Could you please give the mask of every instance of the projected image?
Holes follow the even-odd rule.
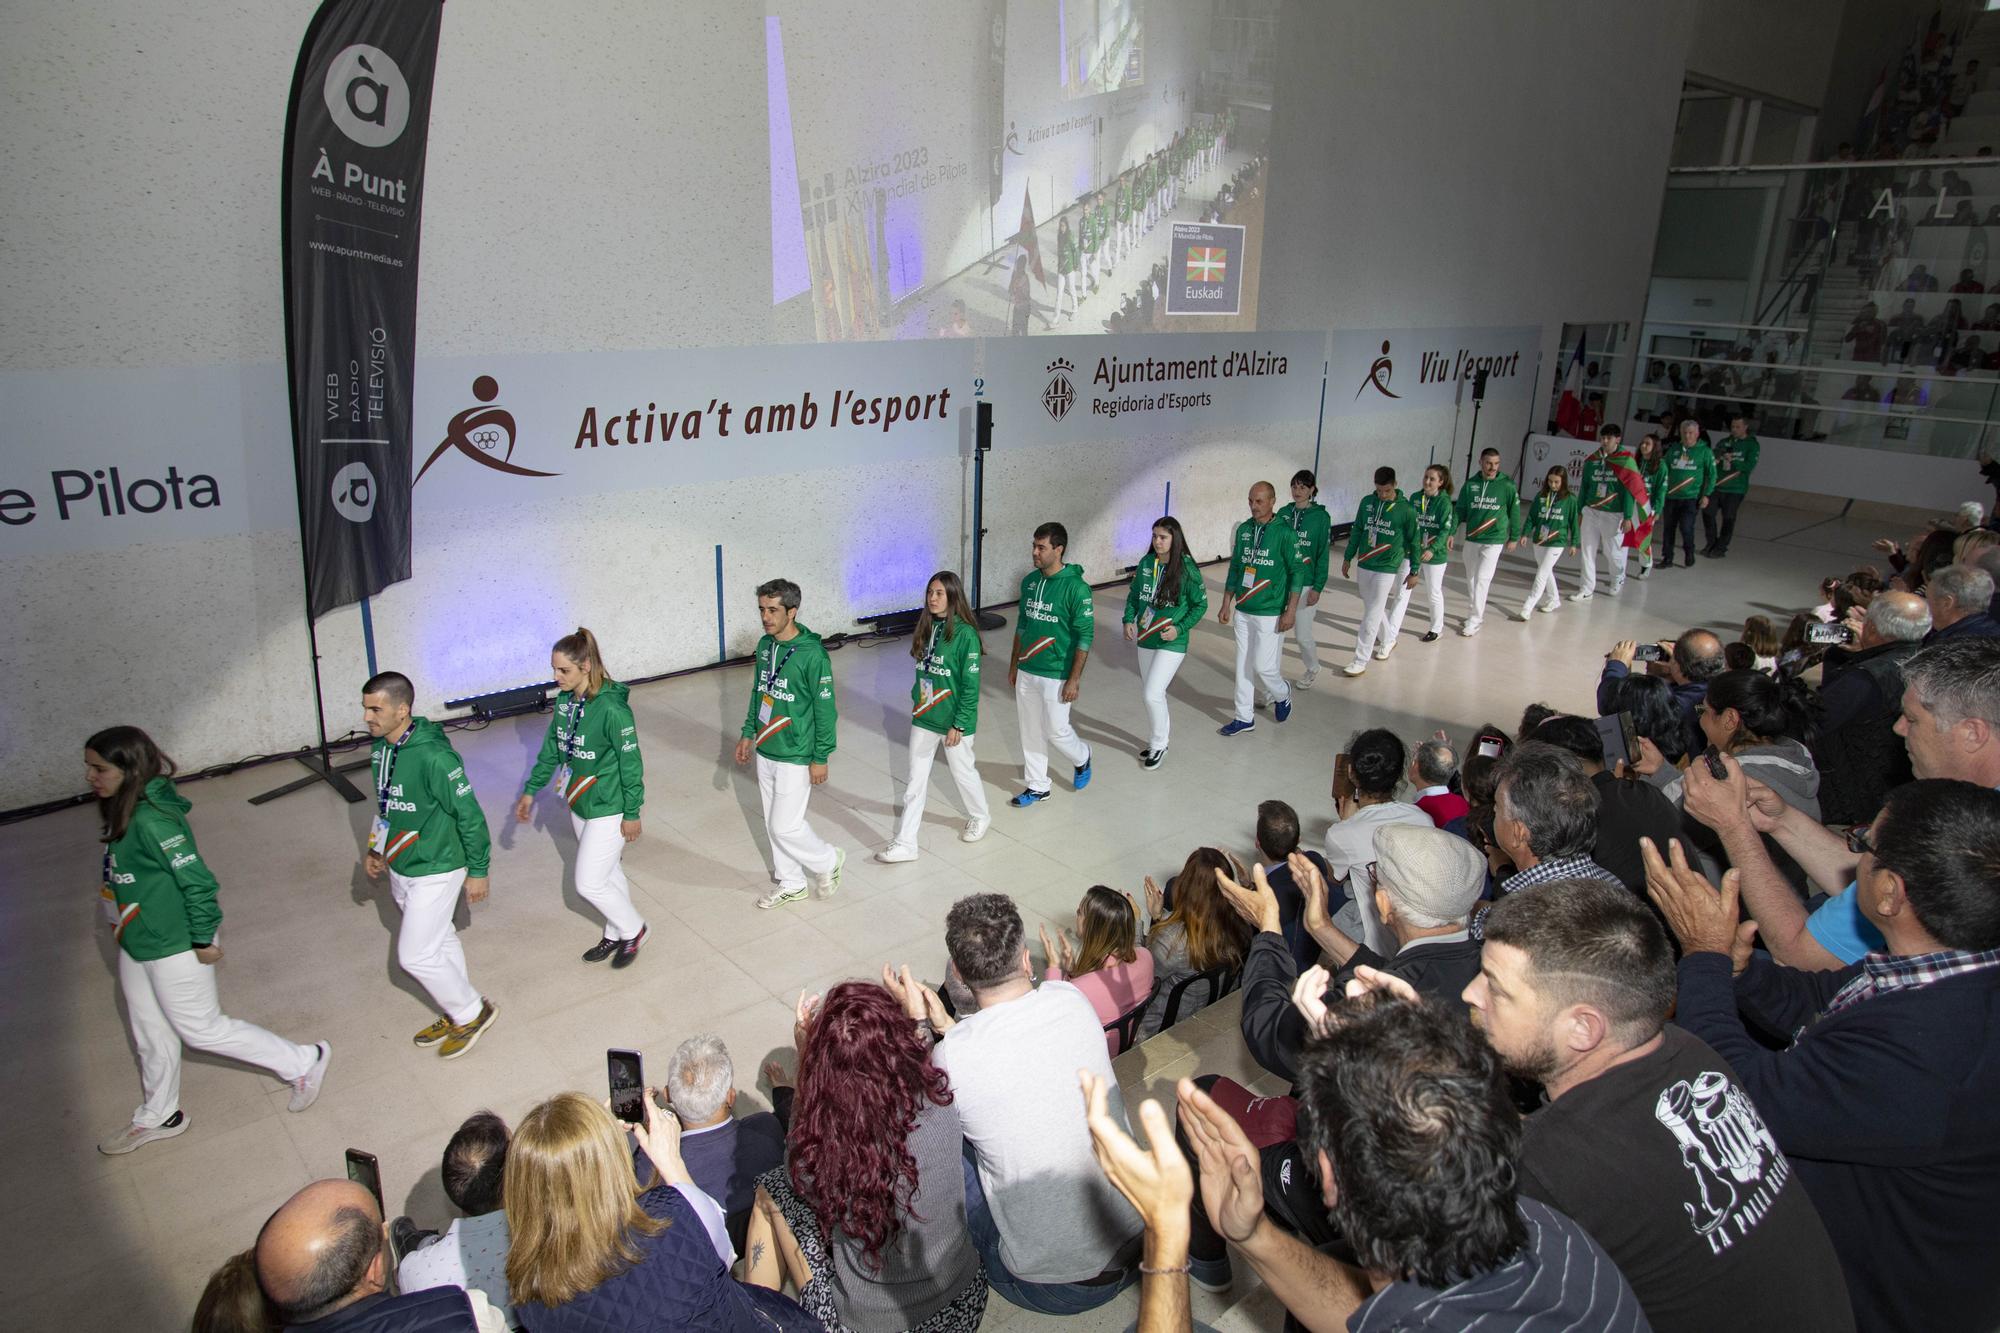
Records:
[[[1141,83],[1144,75],[1142,28],[1139,0],[1056,0],[1058,36],[1063,58],[1059,83],[1065,96],[1078,97],[1115,91]]]
[[[775,0],[766,24],[774,338],[786,341],[1255,329],[1277,13],[1273,0],[970,0],[946,8],[883,6],[862,31],[808,0]],[[861,40],[881,57],[865,65],[829,60]],[[912,80],[905,53],[928,73]]]

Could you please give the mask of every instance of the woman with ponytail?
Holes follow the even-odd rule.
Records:
[[[124,1128],[97,1146],[104,1155],[122,1155],[153,1141],[184,1134],[190,1122],[179,1106],[181,1045],[265,1068],[292,1087],[288,1110],[302,1112],[316,1101],[330,1058],[330,1044],[301,1045],[220,1012],[215,965],[220,961],[218,883],[199,854],[186,813],[191,807],[172,781],[175,765],[142,729],[115,725],[89,737],[84,752],[87,781],[97,798],[104,846],[102,898],[118,944],[117,974],[141,1071],[144,1101]]]
[[[590,630],[581,627],[552,645],[551,666],[559,692],[547,734],[514,812],[519,823],[531,820],[535,794],[554,779],[557,793],[567,805],[578,843],[574,877],[579,894],[606,919],[602,938],[581,956],[592,964],[611,957],[613,967],[624,968],[634,962],[649,930],[632,903],[630,886],[621,865],[624,845],[640,838],[644,793],[641,755],[626,685],[607,677],[599,644]]]
[[[1145,769],[1156,769],[1164,759],[1170,737],[1170,722],[1166,699],[1167,688],[1185,660],[1192,631],[1205,618],[1208,602],[1201,570],[1192,558],[1179,520],[1166,515],[1153,524],[1150,548],[1135,568],[1122,618],[1125,637],[1136,643],[1143,698],[1149,721],[1148,742],[1139,757]]]
[[[919,853],[918,840],[934,759],[941,745],[968,820],[959,833],[961,841],[972,843],[983,837],[990,823],[989,809],[972,748],[977,725],[982,648],[976,616],[957,573],[947,570],[934,573],[927,585],[924,607],[916,622],[909,652],[917,664],[911,698],[910,774],[897,827],[890,845],[874,855],[877,862],[892,863],[915,861]]]

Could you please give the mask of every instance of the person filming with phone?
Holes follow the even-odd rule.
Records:
[[[1810,744],[1821,779],[1819,795],[1822,817],[1834,823],[1853,824],[1872,818],[1888,791],[1912,778],[1908,754],[1894,727],[1900,715],[1903,689],[1902,666],[1919,649],[1932,624],[1930,607],[1923,596],[1887,589],[1877,595],[1861,615],[1859,633],[1851,647],[1831,647],[1823,660],[1820,697],[1824,712],[1818,733]]]
[[[1695,718],[1697,707],[1702,703],[1708,682],[1728,669],[1720,637],[1707,630],[1690,629],[1674,640],[1642,645],[1632,640],[1620,641],[1606,656],[1597,691],[1598,714],[1607,715],[1618,711],[1619,684],[1632,672],[1634,661],[1665,662],[1665,674],[1682,713],[1690,753],[1702,749],[1706,742]]]

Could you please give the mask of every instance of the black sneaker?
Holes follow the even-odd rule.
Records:
[[[649,926],[643,925],[639,936],[620,942],[617,946],[617,952],[611,963],[614,969],[622,969],[629,966],[636,960],[641,946],[649,934]]]
[[[1145,769],[1150,770],[1158,768],[1163,761],[1167,749],[1163,747],[1156,751],[1148,751],[1142,752],[1141,757],[1142,764]]]
[[[389,1223],[388,1234],[392,1255],[398,1263],[406,1256],[439,1235],[437,1231],[420,1229],[409,1216],[398,1216]]]
[[[603,961],[617,952],[621,944],[619,940],[605,937],[581,955],[583,962],[594,963]]]
[[[1438,640],[1440,636],[1438,632],[1434,631],[1426,632],[1419,641],[1427,643],[1434,642]]]

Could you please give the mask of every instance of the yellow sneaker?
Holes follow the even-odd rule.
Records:
[[[468,1052],[490,1026],[497,1015],[497,1007],[489,1000],[482,999],[482,1007],[473,1021],[463,1026],[453,1026],[440,1049],[441,1058],[448,1060],[457,1058]]]
[[[422,1029],[412,1037],[412,1041],[418,1048],[426,1048],[437,1045],[449,1036],[453,1027],[448,1018],[441,1017]]]

